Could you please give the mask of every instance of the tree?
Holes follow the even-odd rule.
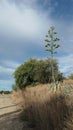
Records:
[[[44,83],[42,84],[46,83],[50,83],[52,82],[51,71],[51,66],[50,61],[52,60],[51,58],[47,58],[43,60],[32,59],[32,58],[22,64],[15,70],[14,75],[15,81],[15,85],[13,85],[13,89],[22,88],[24,88],[29,85],[34,85],[40,83]],[[57,78],[57,74],[59,73],[58,70],[58,63],[56,59],[53,59],[53,65],[55,74],[55,78]]]
[[[54,71],[53,60],[54,54],[58,53],[57,52],[56,49],[60,47],[60,45],[55,43],[58,42],[60,39],[54,36],[58,33],[54,31],[55,29],[55,27],[53,26],[51,27],[50,28],[47,35],[46,36],[45,43],[46,41],[45,47],[47,52],[48,51],[51,55],[51,59],[52,57],[51,63],[51,67],[52,77],[52,81],[55,82],[55,76]]]
[[[34,75],[34,72],[35,66],[37,63],[36,64],[37,60],[35,59],[30,58],[30,59],[22,64],[15,70],[14,75],[16,86],[19,86],[17,87],[22,88],[28,85],[29,85],[34,82],[34,77],[33,79]]]
[[[52,82],[51,71],[51,66],[50,62],[52,59],[51,58],[47,58],[44,60],[39,60],[38,59],[37,64],[35,68],[35,72],[34,76],[37,82],[38,81],[40,83],[51,83]],[[53,61],[52,60],[54,68],[54,72],[58,73],[58,63],[56,59],[53,59]]]
[[[73,74],[72,72],[69,76],[70,77],[68,78],[73,80]]]

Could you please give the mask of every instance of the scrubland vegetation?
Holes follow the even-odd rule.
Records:
[[[55,43],[60,40],[56,37],[54,36],[57,34],[54,30],[55,28],[53,27],[52,26],[48,32],[48,35],[46,35],[46,40],[45,38],[46,46],[45,44],[46,51],[50,52],[51,56],[50,58],[47,58],[43,60],[42,59],[38,60],[36,59],[32,59],[32,58],[25,62],[17,68],[15,72],[14,71],[15,85],[13,85],[13,87],[14,90],[11,96],[14,101],[19,104],[20,109],[21,107],[22,112],[21,114],[23,118],[22,118],[24,121],[24,125],[23,130],[31,130],[29,129],[36,130],[73,130],[73,80],[69,80],[65,78],[61,72],[59,70],[58,65],[58,61],[53,57],[55,53],[58,53],[55,51],[59,46],[60,45]],[[73,75],[71,73],[71,76],[68,77],[71,79],[72,79]],[[25,121],[26,123],[26,128],[25,125]]]
[[[24,90],[18,90],[13,92],[12,95],[13,100],[17,103],[19,103],[20,108],[21,106],[24,123],[24,127],[23,130],[27,130],[25,126],[25,120],[27,125],[28,130],[31,128],[33,130],[73,130],[73,81],[68,81],[64,81],[64,83],[61,89],[62,90],[58,90],[55,92],[49,89],[50,88],[50,84],[40,85],[35,86],[37,87],[28,87]],[[70,91],[66,92],[65,89],[66,88],[67,90],[70,86]],[[71,82],[71,84],[69,83]]]
[[[12,96],[11,94],[13,100],[18,104],[22,111],[21,116],[22,114],[22,120],[24,121],[23,130],[63,130],[73,130],[73,81],[72,79],[68,79],[64,80],[65,78],[58,69],[58,65],[56,60],[53,60],[54,72],[55,81],[59,82],[54,84],[52,82],[51,68],[50,61],[51,59],[42,60],[30,59],[30,60],[24,63],[20,66],[17,69],[14,74],[16,83],[15,87],[15,91],[13,91]],[[54,88],[56,84],[56,89],[51,89],[53,86]]]

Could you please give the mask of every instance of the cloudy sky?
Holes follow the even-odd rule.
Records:
[[[59,43],[60,43],[61,46],[59,50],[58,49],[58,54],[54,57],[58,58],[60,71],[64,73],[64,75],[69,75],[72,71],[73,73],[73,0],[0,0],[0,89],[9,90],[10,90],[13,83],[14,83],[13,74],[13,73],[18,66],[26,60],[30,58],[31,57],[40,58],[44,58],[48,56],[49,56],[49,54],[45,52],[44,45],[44,40],[48,30],[52,25],[55,26],[57,33],[58,31],[58,36],[60,39]]]

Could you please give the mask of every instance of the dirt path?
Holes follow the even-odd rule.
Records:
[[[22,130],[23,126],[23,122],[20,120],[19,116],[20,110],[17,105],[16,103],[15,105],[9,95],[0,95],[0,130]]]
[[[14,104],[9,95],[0,95],[0,115],[2,115],[8,113],[13,112],[17,110],[18,110],[18,106],[15,104]]]

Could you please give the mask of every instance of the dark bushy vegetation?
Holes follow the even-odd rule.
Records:
[[[63,77],[61,73],[59,72],[58,67],[58,63],[56,59],[54,59],[48,58],[44,60],[41,60],[33,59],[32,58],[30,59],[19,66],[14,73],[14,76],[16,84],[17,87],[15,88],[19,88],[18,87],[22,88],[28,85],[40,83],[51,83],[52,81],[51,65],[51,60],[52,60],[54,68],[55,80],[62,80]]]
[[[4,90],[0,91],[0,94],[10,94],[12,92],[10,91],[2,91]]]

